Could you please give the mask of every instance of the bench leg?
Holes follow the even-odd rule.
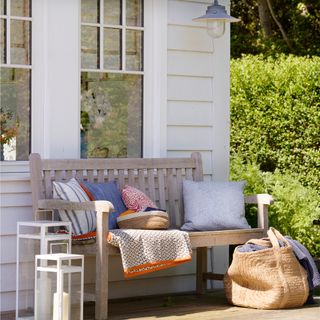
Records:
[[[205,273],[207,273],[207,247],[199,247],[201,248],[197,248],[197,258],[196,277],[196,293],[199,294],[203,294],[206,292],[207,286],[207,281],[205,277],[204,276]]]
[[[97,211],[97,229],[96,246],[97,250],[96,255],[96,279],[95,296],[96,300],[95,305],[95,320],[106,320],[108,317],[108,264],[109,256],[107,240],[107,231],[108,221],[107,223],[108,216],[102,212]]]
[[[108,256],[106,256],[104,260],[106,264],[105,263],[106,268],[101,268],[97,266],[96,269],[97,274],[96,277],[96,282],[95,303],[95,319],[98,320],[107,320],[108,318],[108,263]]]

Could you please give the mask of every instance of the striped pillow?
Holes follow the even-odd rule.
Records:
[[[72,224],[72,233],[78,235],[87,233],[96,230],[96,215],[94,211],[76,210],[59,210],[59,216],[62,221],[70,221]],[[68,200],[74,202],[82,202],[91,201],[75,178],[72,178],[71,180],[65,183],[63,182],[53,182],[53,198],[55,199]]]

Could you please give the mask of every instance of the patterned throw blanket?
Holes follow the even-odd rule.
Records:
[[[121,229],[109,231],[108,242],[120,249],[124,271],[124,274],[126,278],[132,277],[175,266],[191,260],[192,250],[188,233],[178,230],[155,230]]]

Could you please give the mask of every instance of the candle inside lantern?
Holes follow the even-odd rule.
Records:
[[[58,306],[59,306],[58,293],[56,293],[58,292],[54,293],[53,306],[53,320],[65,320],[69,320],[69,303],[70,297],[69,299],[69,294],[65,292],[63,292],[63,315],[62,319],[60,319],[59,309]]]

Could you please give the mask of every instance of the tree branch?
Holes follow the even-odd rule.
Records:
[[[270,0],[266,0],[267,2],[270,13],[273,19],[279,28],[281,33],[284,40],[288,46],[291,52],[293,49],[292,45],[283,28],[280,22],[277,18],[274,12],[272,7],[271,2]]]

